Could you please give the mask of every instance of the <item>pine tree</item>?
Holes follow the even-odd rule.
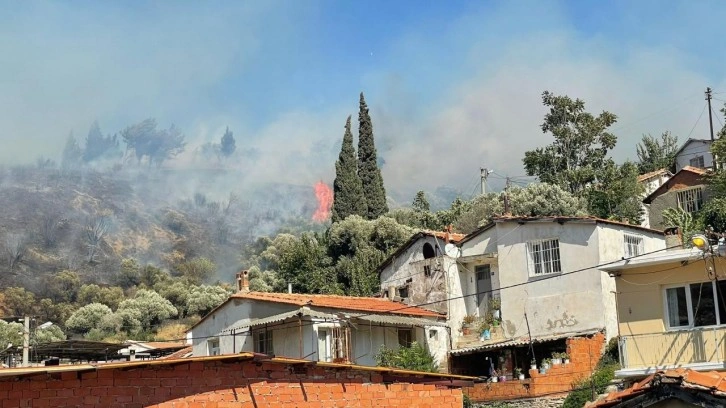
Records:
[[[71,131],[67,139],[66,144],[62,153],[61,166],[63,169],[67,169],[74,168],[80,165],[80,161],[82,157],[83,153],[76,139]]]
[[[345,127],[345,131],[339,159],[336,163],[336,177],[334,183],[334,199],[332,209],[332,222],[337,222],[343,220],[350,215],[355,215],[366,216],[368,209],[363,192],[362,184],[357,172],[357,164],[353,142],[353,137],[351,131],[351,117],[348,116]]]
[[[374,140],[372,125],[367,105],[365,101],[363,93],[360,93],[359,121],[358,162],[358,174],[361,180],[368,210],[366,216],[369,219],[375,219],[388,212],[386,197],[383,181],[380,170],[377,163],[377,155]]]
[[[420,190],[422,191],[418,191],[412,203],[412,206],[414,210],[422,212],[426,212],[430,211],[430,205],[427,199],[426,199],[424,191]]]
[[[228,157],[236,150],[236,145],[234,137],[232,132],[227,128],[225,132],[221,139],[220,149],[223,156]]]

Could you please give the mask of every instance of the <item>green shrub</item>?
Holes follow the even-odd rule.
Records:
[[[425,372],[438,372],[438,367],[434,360],[433,356],[422,346],[415,342],[413,342],[410,347],[401,347],[396,350],[390,349],[383,346],[375,357],[377,365],[381,366]]]

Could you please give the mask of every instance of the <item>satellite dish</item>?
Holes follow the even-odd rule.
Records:
[[[461,253],[460,248],[453,244],[450,243],[445,245],[445,254],[450,257],[455,259],[460,257]]]

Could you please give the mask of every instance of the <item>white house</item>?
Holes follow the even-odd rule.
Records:
[[[642,184],[644,188],[644,191],[642,195],[642,199],[646,198],[666,182],[673,176],[667,169],[660,169],[655,171],[640,175],[637,179],[638,183]],[[651,228],[649,204],[641,203],[643,219],[640,225],[647,228]]]
[[[689,138],[676,153],[676,173],[687,166],[689,166],[704,169],[711,169],[713,166],[713,157],[710,150],[712,142],[710,139],[697,139]]]
[[[617,334],[617,325],[613,279],[596,266],[666,248],[663,232],[634,225],[588,217],[501,217],[478,229],[458,242],[459,251],[453,250],[450,245],[436,258],[423,259],[423,248],[438,238],[421,235],[393,260],[383,266],[380,273],[382,290],[400,286],[401,281],[407,282],[403,290],[410,303],[446,313],[452,336],[450,367],[451,372],[481,375],[490,363],[500,371],[508,372],[529,366],[529,348],[540,342],[538,356],[565,348],[565,338],[604,331],[609,339]],[[498,316],[490,338],[480,338],[478,332],[468,336],[461,325],[466,318],[490,319],[495,312],[489,306],[498,303]],[[497,348],[508,353],[505,357],[493,355]]]
[[[250,292],[248,288],[246,270],[238,280],[240,284],[239,291],[206,316],[189,330],[194,356],[202,356],[239,353],[243,351],[329,362],[347,362],[363,365],[376,365],[375,356],[383,346],[393,349],[416,342],[426,347],[434,356],[442,369],[446,369],[446,360],[449,342],[448,329],[443,316],[435,312],[382,298],[278,293]]]

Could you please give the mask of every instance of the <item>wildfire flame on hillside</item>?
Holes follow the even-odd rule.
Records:
[[[325,222],[331,215],[331,210],[333,202],[333,190],[321,180],[314,185],[315,194],[318,202],[318,207],[312,217],[313,220],[319,222]]]

